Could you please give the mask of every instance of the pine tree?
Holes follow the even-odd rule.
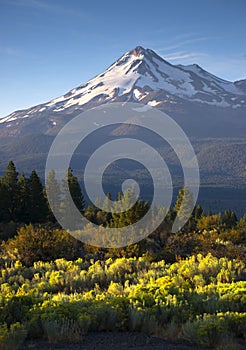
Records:
[[[175,202],[174,210],[177,214],[176,217],[178,220],[179,231],[186,222],[187,222],[186,228],[189,229],[193,226],[192,224],[192,220],[189,220],[191,215],[191,212],[194,206],[193,196],[192,195],[187,187],[183,187],[179,192],[176,203]]]
[[[47,203],[46,202],[43,191],[43,187],[40,179],[35,170],[33,170],[29,179],[30,202],[29,206],[30,214],[30,219],[32,223],[40,223],[45,222],[47,217],[48,211]]]
[[[196,205],[193,211],[193,216],[196,221],[202,217],[203,214],[204,216],[204,211],[200,205],[198,205],[200,204]]]
[[[239,221],[237,224],[237,226],[239,229],[244,231],[245,233],[246,231],[246,214],[244,214],[244,215]]]
[[[236,214],[229,209],[230,210],[225,210],[223,217],[223,221],[222,219],[223,224],[225,224],[226,228],[231,228],[235,226],[236,226],[238,219],[237,221],[237,217]]]
[[[68,182],[70,193],[76,206],[81,213],[84,213],[85,205],[84,197],[83,197],[82,193],[77,177],[73,175],[73,172],[71,168],[69,168],[68,171]]]
[[[18,221],[20,222],[29,223],[31,218],[30,217],[30,195],[29,191],[28,180],[25,176],[24,172],[23,171],[18,181],[18,204],[17,213]]]
[[[13,161],[10,161],[7,167],[4,175],[2,179],[2,183],[5,188],[6,192],[5,202],[6,212],[6,221],[12,221],[10,220],[16,221],[17,219],[17,206],[19,196],[18,191],[18,173],[14,164]]]
[[[9,202],[8,196],[7,189],[1,178],[0,185],[0,222],[5,222],[9,221],[9,214],[8,207],[7,203]]]
[[[66,175],[63,181],[63,189],[64,187],[65,181],[67,181],[69,190],[74,203],[78,210],[83,214],[85,209],[85,203],[83,195],[78,181],[77,177],[73,175],[73,172],[71,168],[69,167]]]
[[[48,221],[52,221],[52,222],[56,221],[56,220],[53,214],[52,209],[55,210],[55,213],[59,213],[61,204],[61,190],[57,180],[56,181],[55,171],[52,169],[49,173],[46,181],[44,193],[48,208],[48,218],[47,216]],[[47,198],[47,190],[49,194],[49,198]]]
[[[74,212],[72,208],[71,197],[74,205],[76,206],[80,213],[84,215],[84,211],[85,205],[84,199],[77,177],[73,175],[72,169],[69,167],[62,181],[61,192],[61,206],[60,210],[62,218],[63,224],[68,229],[73,230],[77,229],[77,221],[74,217]],[[69,194],[67,191],[69,188]]]
[[[111,226],[116,227],[122,227],[126,226],[131,225],[136,222],[137,222],[145,215],[149,208],[149,204],[150,203],[139,200],[136,201],[137,198],[135,193],[134,192],[134,188],[125,191],[123,196],[120,192],[118,195],[118,202],[115,202],[115,206],[114,210],[118,210],[118,212],[112,213],[112,215]],[[119,204],[120,199],[121,200],[124,199],[124,205],[125,206],[121,208]],[[128,210],[124,210],[124,208],[125,207],[129,208]],[[135,202],[135,204],[131,204]]]
[[[86,210],[84,214],[85,217],[91,222],[95,224],[98,224],[97,219],[97,214],[99,211],[99,209],[95,206],[93,205],[89,205]]]

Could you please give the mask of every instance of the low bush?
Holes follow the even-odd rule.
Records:
[[[23,325],[18,322],[19,323],[14,323],[9,326],[11,327],[8,327],[6,323],[2,324],[0,324],[0,350],[17,350],[24,341],[27,335],[27,330],[24,325]]]
[[[241,261],[224,258],[218,259],[210,254],[206,256],[198,255],[168,265],[164,261],[152,262],[144,257],[139,258],[107,259],[103,267],[93,260],[89,262],[80,258],[74,262],[61,259],[49,262],[35,262],[34,266],[26,267],[16,261],[11,267],[7,266],[0,271],[0,324],[2,324],[1,342],[6,348],[6,339],[11,336],[17,344],[27,333],[28,338],[45,338],[52,342],[81,340],[88,331],[139,331],[171,338],[181,337],[200,346],[220,347],[224,338],[229,336],[233,344],[233,337],[244,339],[246,331],[246,296],[245,265]],[[225,283],[220,279],[223,274],[229,277]]]

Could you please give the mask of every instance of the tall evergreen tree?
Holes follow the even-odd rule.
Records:
[[[0,222],[5,222],[9,221],[9,213],[7,203],[9,202],[8,197],[7,189],[1,178],[0,185]]]
[[[237,217],[235,213],[229,209],[230,210],[225,210],[222,221],[223,223],[224,225],[225,223],[226,228],[231,228],[235,226],[236,226],[238,219],[237,221]]]
[[[81,213],[83,214],[85,209],[85,203],[83,195],[78,181],[77,177],[73,175],[73,172],[71,168],[69,167],[66,175],[63,181],[63,191],[65,182],[67,182],[70,193],[71,196],[75,205],[80,212]],[[67,210],[70,208],[63,208],[63,210]],[[66,203],[66,198],[64,198],[65,203]],[[64,204],[65,205],[66,207],[66,204]]]
[[[193,211],[193,216],[196,221],[202,217],[202,215],[206,214],[204,212],[204,211],[200,205],[198,205],[200,204],[196,205]]]
[[[84,214],[86,218],[90,221],[95,224],[98,224],[97,217],[97,213],[100,211],[96,206],[92,205],[88,205],[86,210]]]
[[[136,200],[137,198],[135,193],[134,192],[134,188],[125,191],[123,196],[120,192],[118,195],[118,201],[124,199],[126,206],[124,204],[124,206],[129,208],[128,210],[124,210],[124,207],[120,208],[119,206],[119,202],[115,202],[115,209],[119,211],[120,212],[116,212],[112,213],[112,215],[111,226],[116,227],[122,227],[130,225],[138,221],[145,215],[149,208],[149,204],[148,202],[144,202],[140,200]],[[131,203],[135,203],[136,204],[131,205]]]
[[[244,214],[244,215],[239,221],[237,224],[237,226],[239,229],[244,231],[245,233],[246,231],[246,214]]]
[[[2,179],[2,183],[6,190],[5,204],[6,208],[6,220],[8,221],[12,221],[10,220],[16,221],[17,219],[17,210],[19,194],[18,191],[18,173],[14,164],[13,161],[10,161],[7,167],[4,175]]]
[[[184,228],[191,229],[193,225],[192,220],[190,213],[194,206],[193,196],[187,187],[183,187],[179,192],[174,208],[174,212],[175,211],[177,215],[178,223],[180,225],[179,229],[181,229],[184,223],[187,223]]]
[[[33,170],[29,179],[30,203],[29,201],[30,218],[31,222],[36,223],[41,223],[46,221],[48,210],[47,203],[44,196],[43,187],[40,179],[35,170]]]
[[[47,216],[48,221],[56,221],[52,211],[52,207],[54,209],[56,213],[59,213],[60,208],[61,204],[60,202],[61,200],[61,190],[57,180],[56,181],[55,171],[52,169],[49,173],[47,178],[46,180],[45,189],[44,193],[48,208],[48,218]],[[49,198],[47,198],[47,190],[49,194]]]
[[[18,181],[18,200],[17,217],[19,222],[29,223],[31,219],[30,214],[30,196],[28,180],[25,176],[24,172],[23,171]]]

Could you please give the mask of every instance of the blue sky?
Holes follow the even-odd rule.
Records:
[[[126,51],[138,45],[152,49],[173,64],[184,64],[197,63],[210,72],[223,78],[232,81],[246,78],[246,0],[240,0],[140,0],[109,1],[58,0],[0,0],[0,93],[1,99],[0,118],[16,110],[26,108],[62,95],[74,87],[83,83],[103,71]]]

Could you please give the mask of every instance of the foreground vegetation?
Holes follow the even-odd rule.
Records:
[[[45,339],[50,342],[79,341],[90,331],[139,331],[162,337],[186,340],[198,346],[229,350],[237,349],[237,340],[246,341],[246,215],[239,219],[231,210],[216,214],[204,212],[200,205],[196,206],[186,225],[177,233],[172,233],[172,225],[176,216],[181,215],[180,204],[184,199],[191,202],[192,198],[186,188],[181,189],[174,207],[165,212],[166,217],[162,224],[148,237],[137,244],[117,249],[102,249],[86,245],[74,238],[61,228],[53,216],[45,195],[46,191],[35,171],[27,179],[23,173],[19,178],[14,165],[10,162],[0,184],[0,350],[16,350],[25,339]],[[138,221],[148,210],[148,204],[140,200],[126,213],[112,214],[95,206],[86,206],[77,179],[69,168],[68,179],[71,194],[79,210],[92,222],[107,227],[122,227]],[[55,179],[55,174],[51,172],[47,186],[52,186],[60,197],[61,191]],[[156,215],[162,215],[164,208],[157,208]]]
[[[234,337],[243,339],[246,335],[246,295],[245,266],[243,262],[222,258],[218,259],[209,254],[205,256],[199,255],[168,265],[164,261],[150,262],[147,257],[107,259],[103,265],[100,261],[80,259],[73,261],[58,259],[52,262],[35,262],[33,266],[25,267],[18,261],[11,267],[4,267],[1,271],[0,318],[1,327],[0,340],[0,349],[15,349],[26,338],[47,338],[50,342],[63,341],[80,341],[87,332],[94,330],[106,331],[119,330],[142,331],[159,336],[184,339],[204,347],[217,347],[226,336],[230,345]]]

